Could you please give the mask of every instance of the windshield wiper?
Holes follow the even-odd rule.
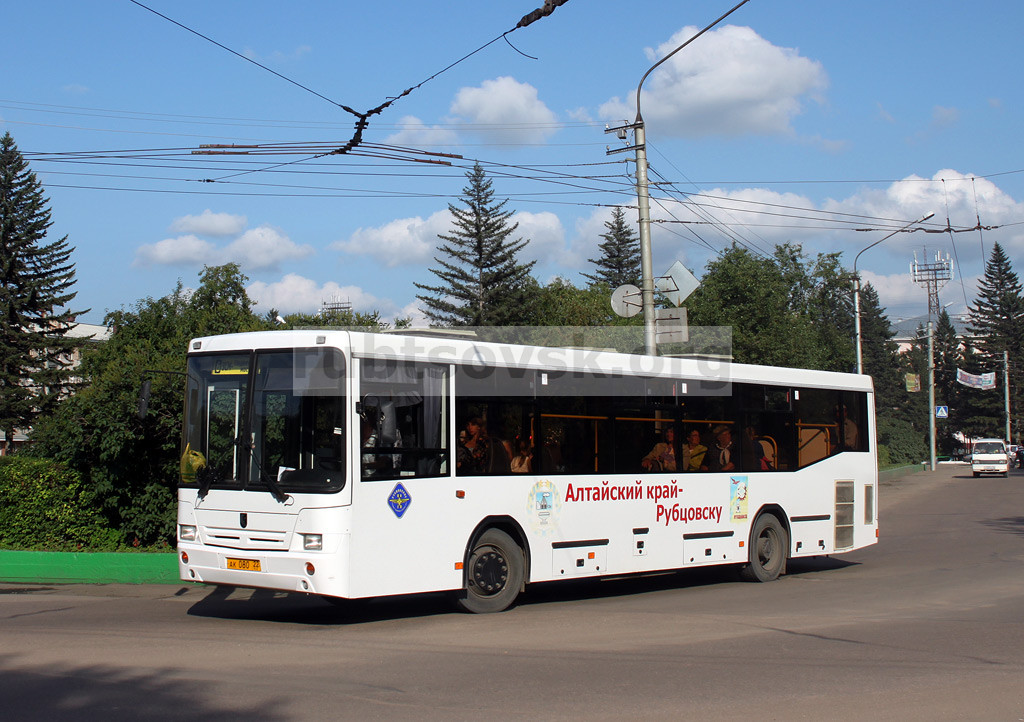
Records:
[[[283,504],[289,499],[288,495],[283,492],[275,479],[266,474],[258,458],[254,453],[253,445],[244,441],[241,436],[234,440],[235,445],[246,450],[250,459],[255,465],[260,477],[260,480],[265,483],[269,491],[275,500]]]
[[[196,471],[196,478],[199,484],[197,498],[203,500],[208,493],[213,483],[218,480],[217,472],[206,463]]]

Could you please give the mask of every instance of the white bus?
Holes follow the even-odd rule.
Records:
[[[869,376],[605,352],[497,344],[460,339],[333,330],[295,330],[216,336],[190,342],[177,525],[180,574],[182,580],[354,598],[453,590],[463,608],[473,612],[501,612],[531,583],[735,563],[751,580],[770,581],[785,572],[787,559],[844,552],[877,542],[877,474],[873,393]]]

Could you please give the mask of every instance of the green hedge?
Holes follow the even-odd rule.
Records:
[[[70,551],[87,549],[102,551],[113,550],[123,545],[121,535],[109,527],[100,512],[98,503],[78,474],[60,463],[45,459],[11,456],[0,458],[0,546],[8,549]]]

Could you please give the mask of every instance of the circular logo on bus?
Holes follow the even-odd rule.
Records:
[[[557,488],[552,482],[544,480],[534,484],[529,493],[527,504],[527,518],[532,529],[543,537],[553,534],[557,527],[557,521],[562,505],[562,500]]]

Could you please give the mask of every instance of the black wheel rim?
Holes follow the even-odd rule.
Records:
[[[478,594],[484,596],[492,596],[499,593],[504,589],[508,579],[508,564],[501,550],[492,547],[478,551],[473,560],[471,571],[472,589]]]
[[[758,562],[762,568],[768,568],[773,565],[778,552],[778,538],[774,530],[768,528],[763,530],[758,539],[757,546],[757,550]]]

